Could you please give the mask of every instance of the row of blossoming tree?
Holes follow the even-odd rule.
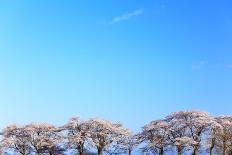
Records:
[[[0,147],[1,149],[1,154],[42,155],[46,154],[51,155],[74,154],[85,155],[96,154],[100,155],[105,154],[131,154],[134,148],[144,154],[155,154],[164,155],[165,153],[170,154],[176,154],[180,155],[185,154],[190,154],[194,155],[201,154],[219,154],[226,155],[232,154],[232,116],[211,117],[207,112],[193,111],[181,111],[172,113],[163,119],[153,121],[142,127],[142,131],[136,134],[132,134],[129,130],[125,128],[119,123],[112,123],[112,122],[100,119],[92,119],[85,121],[81,120],[78,118],[71,118],[69,122],[63,126],[57,127],[50,124],[38,123],[34,123],[26,125],[11,125],[2,130]]]

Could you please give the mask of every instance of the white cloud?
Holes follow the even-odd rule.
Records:
[[[119,16],[113,18],[109,23],[109,24],[113,24],[128,20],[133,17],[141,15],[143,13],[143,9],[137,9],[139,10],[135,10],[132,12],[126,13]]]

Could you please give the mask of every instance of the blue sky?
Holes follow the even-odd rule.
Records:
[[[60,0],[32,0],[12,1],[2,0],[0,4],[0,107],[0,127],[13,123],[26,123],[34,121],[49,122],[59,125],[63,124],[72,116],[79,116],[85,119],[93,117],[99,117],[114,121],[121,121],[125,126],[136,130],[153,119],[161,118],[171,112],[186,109],[195,109],[207,111],[214,115],[225,114],[231,114],[232,104],[232,25],[232,0],[180,0],[176,1],[166,0],[149,0],[145,1],[123,0],[72,0],[68,1]]]

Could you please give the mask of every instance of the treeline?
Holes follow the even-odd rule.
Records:
[[[164,118],[159,120],[154,120],[142,127],[141,132],[134,134],[129,130],[123,127],[122,123],[115,123],[105,120],[100,119],[80,120],[78,117],[70,119],[65,125],[58,127],[51,124],[39,123],[33,123],[25,125],[11,125],[2,130],[0,147],[2,155],[10,154],[33,155],[55,155],[72,154],[85,155],[96,154],[100,155],[107,154],[126,154],[131,155],[133,150],[139,151],[143,154],[157,154],[161,155],[168,154],[179,154],[177,155],[188,154],[196,155],[201,154],[209,154],[232,155],[232,116],[227,116],[213,117],[206,112],[196,111],[178,111],[170,114]]]

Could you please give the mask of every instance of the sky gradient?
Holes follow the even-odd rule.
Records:
[[[28,0],[14,1],[2,0],[0,4],[0,127],[13,123],[25,123],[37,121],[42,122],[49,122],[59,125],[64,124],[71,116],[79,116],[84,119],[95,117],[105,118],[109,120],[122,122],[125,126],[136,130],[153,119],[161,118],[171,112],[186,109],[194,109],[207,111],[214,115],[225,114],[231,114],[232,102],[232,0],[180,0],[176,1],[166,0],[149,0],[145,1],[123,0],[71,0],[67,1],[61,0]]]

